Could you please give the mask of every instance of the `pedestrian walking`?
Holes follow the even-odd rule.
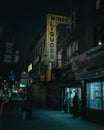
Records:
[[[79,99],[77,93],[75,93],[75,95],[73,99],[73,117],[77,117],[79,114]]]
[[[68,94],[69,94],[67,91],[65,96],[64,103],[64,110],[66,114],[69,110],[68,111],[69,107],[69,98]]]
[[[29,99],[24,99],[26,100],[23,100],[21,104],[22,116],[23,119],[31,119],[32,117],[32,110],[31,103]]]

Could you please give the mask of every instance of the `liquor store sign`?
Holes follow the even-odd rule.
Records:
[[[56,49],[57,51],[56,44],[56,29],[58,24],[62,24],[69,25],[71,22],[70,18],[65,16],[56,15],[50,14],[48,14],[47,17],[47,52],[48,56],[47,54],[48,58],[48,61],[51,62],[55,62],[56,60],[56,51],[57,53]]]

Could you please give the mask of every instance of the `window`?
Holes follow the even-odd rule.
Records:
[[[78,52],[78,40],[73,41],[71,44],[70,43],[67,47],[67,57],[69,57],[69,58],[74,55],[75,57],[77,50]]]
[[[101,82],[93,82],[91,83],[87,83],[87,107],[91,109],[100,110],[102,110],[102,90],[101,92],[102,88],[101,90],[102,85],[101,87]]]
[[[102,94],[103,98],[102,100],[103,102],[103,111],[104,109],[104,82],[102,82],[102,86],[103,96]]]
[[[68,46],[67,47],[67,57],[69,57],[70,59],[71,55],[71,45],[70,45]]]

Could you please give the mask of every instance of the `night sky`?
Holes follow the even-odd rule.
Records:
[[[20,51],[20,63],[23,68],[24,66],[24,60],[26,57],[28,49],[33,42],[33,41],[35,37],[39,32],[45,20],[48,13],[58,14],[61,15],[65,15],[63,14],[69,15],[69,0],[43,0],[45,1],[39,0],[38,1],[32,0],[0,0],[0,38],[2,39],[4,38],[8,40],[12,40],[13,37],[15,37],[15,43],[16,49]]]

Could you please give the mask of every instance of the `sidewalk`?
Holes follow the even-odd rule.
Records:
[[[82,130],[83,127],[83,130],[91,130],[89,129],[94,130],[104,130],[104,125],[101,124],[97,124],[93,122],[83,119],[81,118],[83,117],[79,117],[73,118],[73,115],[69,113],[64,113],[64,111],[60,111],[50,110],[38,110],[33,113],[35,114],[37,114],[35,113],[40,114],[38,113],[43,114],[44,112],[45,116],[49,117],[54,118],[54,122],[55,120],[69,126],[72,126],[72,128],[77,130],[79,130],[77,129]]]
[[[9,112],[11,111],[9,111],[4,114],[2,128],[1,130],[8,130],[8,129],[12,130],[16,129],[15,130],[19,129],[26,130],[32,130],[34,129],[39,130],[43,129],[44,130],[58,130],[56,129],[65,130],[104,130],[104,125],[97,124],[89,121],[83,120],[81,117],[75,118],[72,117],[72,114],[66,113],[62,112],[64,111],[53,110],[39,109],[34,109],[33,112],[33,116],[32,120],[23,120],[21,115],[20,111],[16,110]]]

